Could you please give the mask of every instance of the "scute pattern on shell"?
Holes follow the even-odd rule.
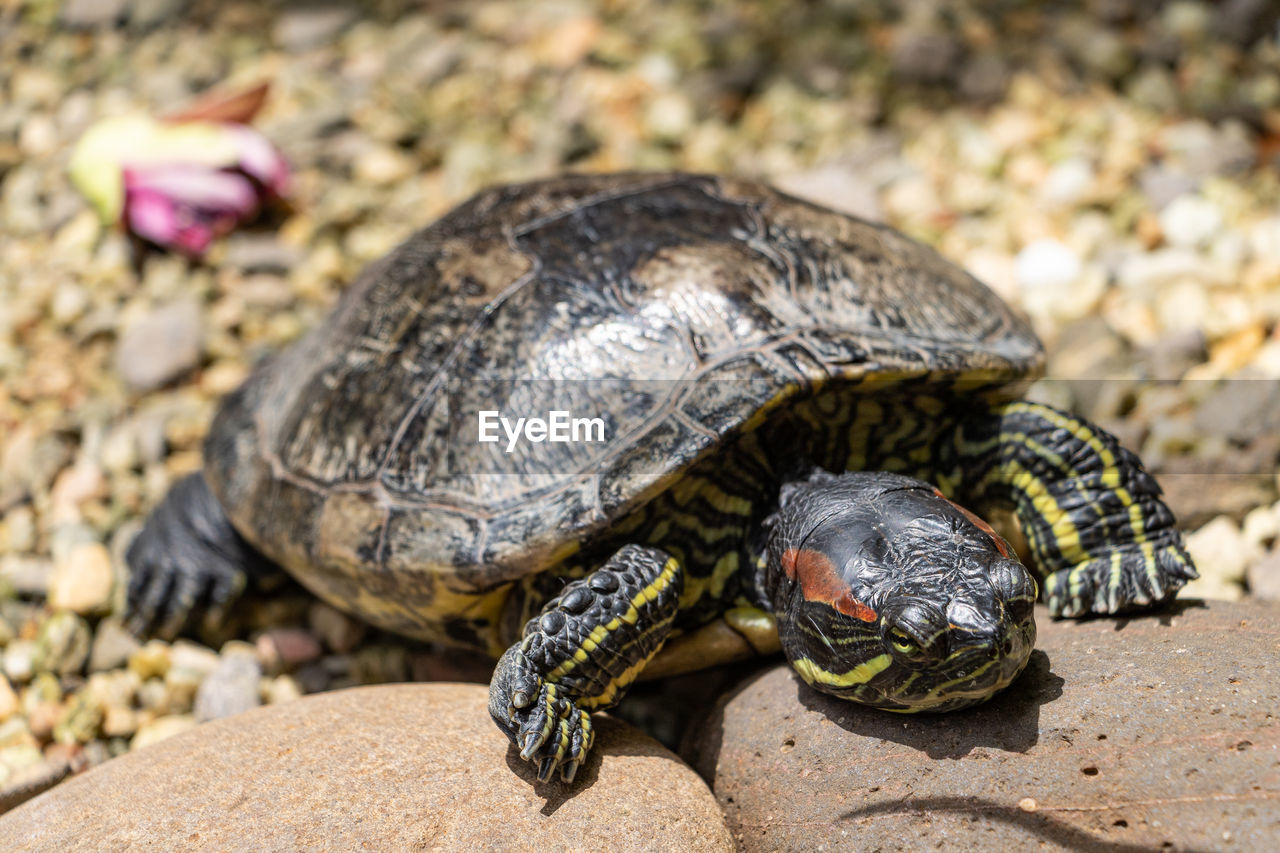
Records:
[[[574,175],[484,191],[374,264],[347,290],[328,322],[265,364],[222,407],[208,442],[206,475],[239,529],[262,550],[332,597],[348,595],[408,609],[427,601],[441,614],[442,596],[474,594],[546,567],[671,482],[764,408],[820,384],[856,380],[869,374],[1012,379],[1036,373],[1044,358],[1035,334],[988,289],[930,250],[888,229],[825,210],[748,181],[679,174]],[[503,453],[500,445],[476,442],[476,412],[487,408],[508,415],[541,415],[553,408],[606,419],[608,442],[540,445],[536,456]]]

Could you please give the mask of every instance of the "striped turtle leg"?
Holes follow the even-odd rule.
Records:
[[[572,582],[524,626],[523,637],[500,658],[490,686],[489,713],[520,750],[521,757],[538,765],[538,780],[546,781],[558,768],[563,781],[570,782],[594,739],[589,712],[613,707],[665,641],[677,611],[684,575],[678,561],[656,548],[629,545],[620,549],[605,565],[583,579]]]
[[[1046,405],[1020,401],[972,414],[963,420],[947,450],[954,452],[949,482],[962,500],[978,505],[994,503],[1011,504],[1017,513],[1041,579],[1041,596],[1054,616],[1074,617],[1089,614],[1110,614],[1153,605],[1169,599],[1197,573],[1159,487],[1134,454],[1120,446],[1116,438],[1095,425]]]

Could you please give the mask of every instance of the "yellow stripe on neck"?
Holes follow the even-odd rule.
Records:
[[[792,665],[805,681],[813,686],[819,684],[841,688],[864,684],[891,665],[892,657],[886,653],[867,660],[844,673],[834,673],[826,670],[808,658],[799,658],[793,661]]]

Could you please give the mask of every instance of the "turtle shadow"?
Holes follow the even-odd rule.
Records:
[[[545,782],[538,782],[536,764],[523,759],[514,744],[509,744],[505,757],[508,766],[512,772],[533,789],[535,795],[544,801],[540,813],[550,818],[566,803],[588,790],[598,781],[604,760],[616,760],[621,757],[651,757],[670,758],[669,754],[664,747],[644,737],[638,737],[630,725],[622,721],[608,716],[594,715],[595,743],[578,769],[572,782],[562,782],[557,775]]]
[[[505,758],[510,770],[533,789],[535,795],[544,801],[539,813],[550,818],[567,802],[588,789],[596,782],[604,752],[598,746],[592,749],[587,758],[579,768],[573,781],[569,783],[561,781],[557,775],[545,782],[540,782],[537,778],[536,766],[531,762],[521,758],[519,750],[512,743],[508,748]]]
[[[808,710],[820,714],[850,733],[900,744],[923,752],[931,759],[956,759],[968,755],[975,749],[984,748],[1024,754],[1038,743],[1040,732],[1040,706],[1060,698],[1065,680],[1052,672],[1049,656],[1042,650],[1034,649],[1022,674],[1007,688],[986,702],[972,708],[944,713],[895,714],[822,694],[796,678],[798,702]]]
[[[1134,610],[1117,614],[1086,614],[1081,616],[1052,619],[1054,625],[1085,625],[1104,622],[1113,623],[1113,630],[1118,632],[1134,625],[1157,623],[1164,627],[1171,627],[1174,619],[1192,610],[1208,610],[1209,606],[1203,598],[1178,598],[1159,605],[1157,609]],[[1047,611],[1042,612],[1038,607],[1036,619],[1047,618]]]
[[[1027,752],[1039,742],[1040,707],[1061,697],[1065,680],[1051,671],[1050,657],[1043,650],[1034,649],[1023,672],[1008,688],[980,706],[950,713],[895,714],[820,693],[804,683],[794,671],[786,668],[795,685],[797,703],[807,710],[820,715],[852,734],[898,743],[925,753],[930,759],[961,758],[976,749],[987,748],[1019,753]],[[762,666],[711,705],[698,724],[690,728],[677,753],[713,787],[724,736],[723,718],[726,708],[740,695],[779,670],[778,666]]]
[[[1042,812],[1027,811],[1015,806],[981,798],[962,796],[947,797],[943,796],[879,803],[852,810],[841,815],[842,820],[853,821],[884,815],[909,814],[924,817],[946,812],[957,813],[1018,828],[1027,834],[1070,850],[1090,851],[1102,849],[1116,853],[1137,853],[1154,849],[1150,842],[1127,843],[1111,838],[1102,839],[1098,835]],[[1192,853],[1199,853],[1198,848],[1182,848]]]
[[[1128,613],[1117,615],[1092,617],[1098,619],[1109,619],[1115,622],[1114,630],[1118,632],[1123,630],[1131,624],[1152,621],[1156,621],[1164,627],[1172,627],[1173,619],[1191,610],[1207,610],[1208,606],[1204,599],[1196,598],[1176,599],[1161,606],[1160,610]]]

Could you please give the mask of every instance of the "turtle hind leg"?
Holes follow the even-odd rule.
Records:
[[[614,706],[665,641],[677,611],[684,577],[677,561],[655,547],[625,546],[598,570],[569,584],[525,625],[522,639],[505,652],[497,665],[490,688],[489,708],[491,716],[519,750],[521,757],[536,764],[539,782],[558,770],[563,781],[571,781],[593,742],[590,712]]]
[[[1055,618],[1111,614],[1155,606],[1174,597],[1184,584],[1198,574],[1160,489],[1136,455],[1121,446],[1116,438],[1096,425],[1043,404],[1015,401],[984,412],[971,413],[955,436],[956,468],[950,479],[958,483],[961,496],[977,504],[1004,503],[1014,506],[1041,581],[1041,596]]]
[[[275,567],[238,535],[200,473],[193,474],[179,481],[147,519],[143,529],[132,542],[125,557],[130,569],[126,611],[128,628],[136,634],[155,633],[169,638],[178,634],[198,612],[213,621],[242,593],[248,580],[270,574]]]

